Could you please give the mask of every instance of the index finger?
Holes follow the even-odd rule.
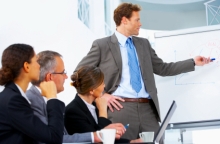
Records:
[[[114,98],[123,102],[126,101],[124,99],[120,97],[114,96]]]
[[[115,124],[117,128],[123,129],[125,131],[126,130],[123,124],[119,123],[117,123]]]

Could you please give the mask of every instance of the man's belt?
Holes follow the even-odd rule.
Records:
[[[122,98],[126,101],[124,102],[134,102],[145,103],[149,103],[149,99],[145,98]]]

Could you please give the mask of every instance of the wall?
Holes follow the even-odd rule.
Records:
[[[65,67],[67,71],[69,76],[72,74],[76,66],[81,59],[86,55],[89,50],[94,39],[98,38],[94,31],[92,31],[85,26],[78,18],[77,7],[77,0],[67,0],[63,1],[53,0],[37,0],[33,1],[25,0],[9,0],[5,1],[0,1],[0,58],[4,49],[10,45],[16,43],[24,43],[32,45],[37,53],[43,50],[53,50],[58,52],[62,54],[65,63]],[[66,104],[70,102],[74,97],[76,92],[74,88],[70,86],[70,79],[68,78],[64,85],[65,91],[59,94],[58,98],[65,102]],[[93,15],[96,16],[95,21],[99,23],[98,19],[102,20],[104,15],[103,9],[100,9],[93,12]],[[104,37],[101,33],[98,37]],[[102,27],[99,25],[100,31]],[[1,92],[2,87],[0,87]]]

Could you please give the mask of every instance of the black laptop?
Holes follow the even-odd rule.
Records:
[[[175,101],[173,101],[169,109],[169,110],[166,115],[157,133],[155,139],[154,137],[154,142],[145,142],[141,144],[159,144],[159,142],[165,131],[174,112],[176,110],[177,106]]]

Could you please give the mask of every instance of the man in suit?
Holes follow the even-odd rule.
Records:
[[[120,122],[124,124],[130,124],[126,132],[122,137],[133,139],[137,138],[139,133],[143,131],[152,131],[157,132],[159,127],[158,121],[160,121],[160,111],[155,82],[153,73],[163,76],[171,76],[186,72],[193,71],[195,65],[200,66],[210,62],[209,58],[198,56],[193,59],[190,59],[173,63],[166,63],[162,61],[151,47],[149,41],[146,39],[133,36],[139,34],[139,30],[141,26],[139,11],[140,11],[140,6],[129,3],[123,3],[117,7],[114,12],[114,19],[117,28],[114,34],[108,37],[96,40],[93,42],[92,47],[87,55],[81,61],[76,68],[76,70],[85,65],[93,65],[99,67],[103,71],[105,78],[105,91],[104,96],[108,101],[108,105],[109,109],[108,114],[109,119],[113,122]]]
[[[52,80],[55,84],[57,89],[57,93],[62,92],[64,89],[63,85],[66,79],[68,78],[65,71],[64,64],[62,57],[59,53],[52,51],[43,51],[38,54],[38,62],[40,65],[40,76],[39,81],[33,81],[32,84],[33,84],[30,89],[26,92],[26,94],[31,103],[31,106],[34,111],[34,114],[40,118],[40,120],[46,124],[48,124],[48,117],[46,109],[46,105],[47,101],[44,97],[41,96],[40,89],[38,88],[39,84],[43,81],[48,81]],[[91,132],[79,134],[69,135],[68,134],[65,128],[64,129],[63,143],[82,142],[100,142],[99,138],[97,137],[96,132]],[[113,128],[117,129],[120,133],[117,134],[117,138],[121,138],[119,137],[124,133],[123,130],[124,128],[122,124],[112,124],[105,127],[108,128]]]

